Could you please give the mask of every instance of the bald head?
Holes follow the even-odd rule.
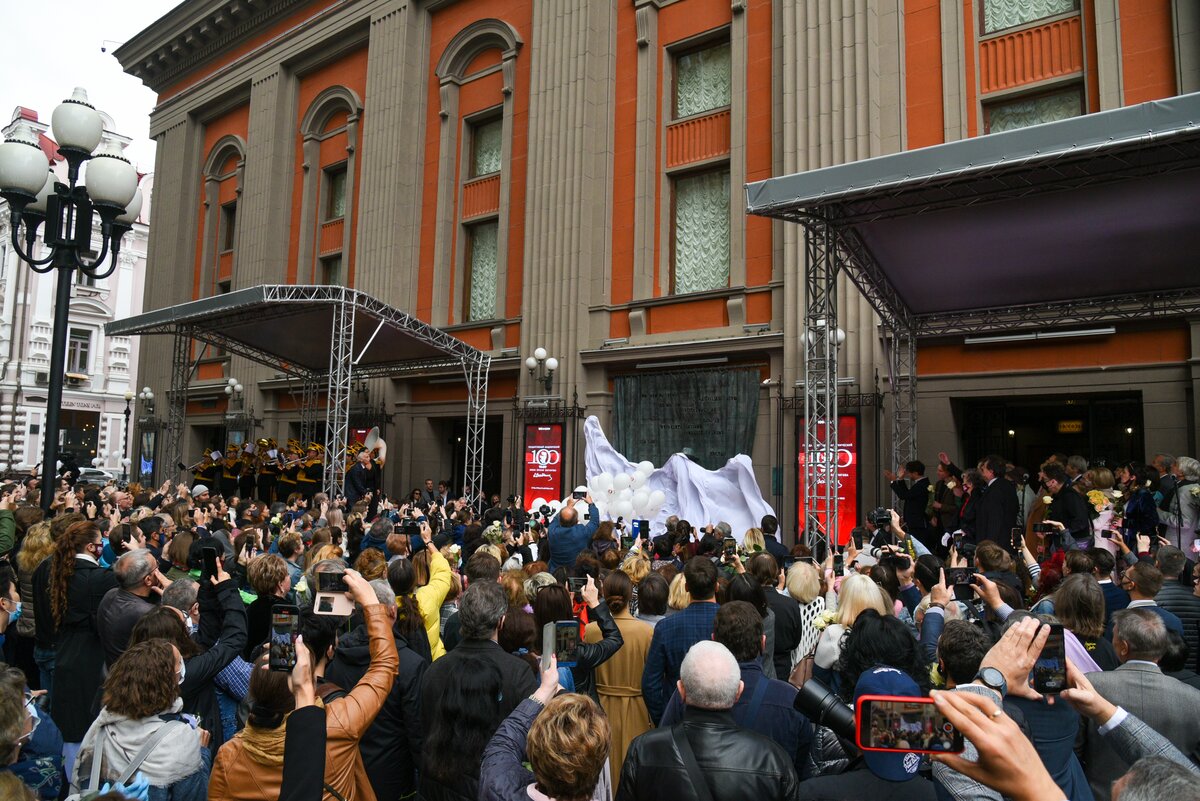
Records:
[[[117,559],[113,569],[114,575],[121,589],[132,591],[142,586],[147,578],[152,574],[157,566],[152,554],[147,549],[137,549],[126,553]]]
[[[682,662],[678,687],[681,698],[687,706],[712,710],[726,710],[733,707],[743,688],[738,663],[730,651],[723,644],[706,639],[693,645]]]
[[[572,505],[566,505],[559,511],[560,522],[565,526],[573,525],[578,521],[578,513]]]

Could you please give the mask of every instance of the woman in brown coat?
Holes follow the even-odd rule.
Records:
[[[378,713],[392,686],[398,667],[398,655],[391,632],[392,619],[387,608],[379,602],[373,588],[355,571],[347,570],[344,575],[352,597],[362,607],[369,639],[370,664],[364,676],[347,695],[331,701],[325,706],[326,717],[325,800],[332,801],[339,797],[348,801],[376,801],[359,750],[359,741]],[[221,747],[214,763],[209,785],[209,799],[237,799],[241,801],[276,801],[280,795],[287,721],[295,705],[285,673],[262,670],[260,661],[252,673],[250,687],[251,705],[248,726]],[[315,668],[327,654],[314,654],[312,661]]]
[[[624,641],[623,646],[608,660],[595,668],[595,680],[600,703],[609,720],[612,733],[612,745],[610,760],[612,783],[616,786],[627,750],[633,739],[652,728],[641,692],[641,679],[653,632],[653,626],[634,618],[628,608],[633,591],[632,582],[626,574],[616,570],[607,576],[603,585],[605,599]],[[589,643],[598,642],[603,638],[599,627],[595,622],[587,624],[584,640]]]

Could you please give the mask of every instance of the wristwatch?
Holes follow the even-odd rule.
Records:
[[[995,668],[988,666],[980,669],[975,676],[974,679],[983,685],[999,693],[1003,698],[1007,693],[1007,682],[1002,672]]]

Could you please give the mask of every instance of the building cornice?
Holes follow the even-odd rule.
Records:
[[[260,32],[266,24],[288,11],[305,4],[309,0],[192,0],[179,5],[113,52],[124,71],[142,80],[145,85],[159,93],[214,57],[255,32]]]

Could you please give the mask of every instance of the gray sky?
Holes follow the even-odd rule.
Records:
[[[155,145],[148,137],[149,115],[155,103],[155,94],[135,78],[123,72],[112,51],[177,5],[181,0],[35,0],[31,2],[0,0],[4,15],[0,27],[0,51],[5,54],[6,76],[0,83],[0,124],[7,124],[17,105],[37,110],[40,120],[48,123],[54,108],[77,86],[84,86],[93,105],[113,117],[116,132],[134,139],[126,153],[142,172],[153,171]],[[102,45],[108,48],[108,53],[101,53]]]

